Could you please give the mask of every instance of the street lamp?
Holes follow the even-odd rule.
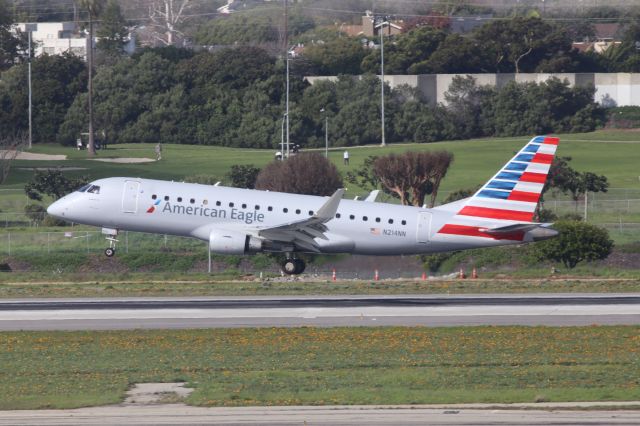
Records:
[[[319,111],[323,113],[324,113],[325,123],[325,158],[329,159],[328,158],[328,117],[325,108],[323,108]]]
[[[285,132],[284,128],[285,124],[287,121],[288,114],[286,112],[283,116],[281,127],[281,147],[280,154],[281,152],[280,161],[284,160],[284,155],[285,151],[284,150],[285,136]]]
[[[31,149],[32,147],[32,90],[31,67],[31,50],[32,32],[37,30],[37,23],[26,23],[25,26],[25,30],[28,34],[28,111],[29,133],[29,141],[28,148]]]

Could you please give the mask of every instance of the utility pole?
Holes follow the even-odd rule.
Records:
[[[290,88],[289,67],[289,55],[288,32],[288,0],[284,0],[284,30],[285,50],[286,72],[286,114],[285,112],[286,120],[286,158],[290,158],[290,146],[289,105],[289,92]]]
[[[32,149],[32,62],[32,31],[37,31],[37,23],[25,23],[25,29],[28,33],[28,122],[29,124],[28,149]]]
[[[329,159],[328,158],[328,119],[327,112],[324,107],[319,111],[324,113],[325,123],[325,158]]]
[[[389,24],[387,21],[383,21],[379,25],[375,26],[379,29],[380,35],[381,63],[381,146],[384,147],[386,146],[385,135],[385,120],[384,97],[384,33],[384,26]]]

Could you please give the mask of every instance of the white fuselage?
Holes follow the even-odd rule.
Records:
[[[312,217],[329,198],[322,197],[186,183],[134,178],[106,178],[91,183],[97,190],[69,194],[51,205],[48,210],[50,214],[72,222],[116,230],[123,230],[192,237],[208,241],[214,231],[218,229],[259,236],[260,231]],[[340,201],[335,217],[324,224],[326,230],[323,237],[313,239],[321,253],[347,253],[381,255],[416,254],[438,252],[519,243],[523,241],[486,238],[460,237],[437,233],[456,212],[440,209],[430,209],[374,202],[347,200]],[[270,251],[308,251],[281,241],[265,247]]]

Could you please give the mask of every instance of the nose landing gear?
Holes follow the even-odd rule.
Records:
[[[304,260],[297,258],[289,257],[281,263],[281,267],[283,272],[288,275],[296,275],[300,274],[304,272],[306,266]]]
[[[116,243],[119,241],[115,238],[119,232],[116,229],[102,228],[102,233],[106,235],[106,240],[109,241],[109,247],[104,250],[105,255],[108,257],[112,257],[115,255],[116,247]]]

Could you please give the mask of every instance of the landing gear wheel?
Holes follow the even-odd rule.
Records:
[[[113,257],[115,253],[115,249],[110,247],[108,248],[106,248],[104,252],[107,257]]]
[[[285,274],[290,275],[298,274],[297,273],[298,266],[297,259],[286,259],[281,265],[282,270]]]
[[[290,275],[297,275],[303,273],[306,267],[305,262],[301,259],[293,258],[289,258],[284,261],[281,265],[282,270],[285,274]]]

